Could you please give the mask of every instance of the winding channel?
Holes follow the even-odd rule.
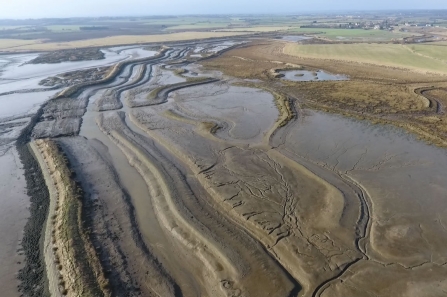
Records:
[[[182,56],[180,51],[168,51],[166,56],[154,62],[146,63],[133,63],[125,68],[118,76],[117,80],[107,85],[97,86],[88,88],[81,93],[79,97],[89,98],[89,103],[85,114],[82,119],[83,121],[79,135],[91,140],[95,139],[100,141],[107,149],[112,158],[114,167],[120,169],[115,171],[118,173],[120,182],[131,198],[135,209],[135,213],[139,229],[142,234],[144,242],[152,248],[156,252],[157,256],[162,258],[162,262],[173,275],[181,287],[184,296],[199,296],[200,292],[199,285],[194,277],[182,269],[183,265],[175,252],[171,250],[172,243],[164,233],[160,226],[151,201],[149,191],[145,182],[142,177],[134,167],[130,165],[128,160],[122,152],[99,128],[96,122],[97,116],[103,112],[97,112],[95,104],[100,92],[112,88],[118,90],[118,98],[121,99],[122,92],[148,83],[152,77],[152,67],[158,63],[166,62]],[[134,74],[137,65],[142,67],[140,74]],[[128,111],[127,104],[123,104],[119,110]],[[132,76],[136,77],[131,83],[127,83]],[[129,126],[132,130],[136,127]]]
[[[206,186],[190,178],[196,174],[192,168],[178,160],[174,153],[132,120],[130,114],[141,107],[130,107],[123,96],[124,92],[150,84],[154,77],[154,67],[183,60],[194,47],[175,47],[164,52],[162,56],[155,59],[129,61],[112,81],[83,87],[76,91],[74,97],[88,101],[87,110],[83,116],[79,135],[93,143],[99,141],[103,154],[110,156],[120,183],[131,199],[138,227],[144,242],[170,274],[180,289],[182,296],[200,296],[204,292],[222,289],[227,296],[243,296],[243,287],[250,287],[253,293],[256,282],[280,284],[281,288],[272,288],[277,295],[298,296],[302,288],[301,279],[289,270],[287,259],[283,259],[272,249],[290,235],[289,230],[279,234],[273,244],[268,243],[270,239],[261,240],[256,237],[264,231],[251,227],[247,232],[239,221],[227,214],[219,213],[212,201],[204,197],[208,196]],[[308,285],[308,296],[320,296],[325,289],[340,278],[351,267],[360,261],[369,259],[366,246],[369,238],[372,208],[367,192],[347,174],[332,170],[287,150],[282,147],[289,131],[299,124],[299,107],[295,106],[296,118],[283,127],[276,130],[256,152],[260,156],[266,151],[267,159],[260,159],[269,165],[280,178],[289,193],[290,187],[280,170],[280,164],[268,155],[268,149],[277,150],[285,160],[295,162],[340,192],[347,203],[359,206],[345,211],[358,214],[355,229],[355,248],[361,256],[355,256],[331,276],[319,284]],[[202,81],[190,81],[167,85],[154,100],[144,107],[165,104],[170,93],[185,88],[218,82],[217,77]],[[200,259],[210,272],[201,280],[190,272],[199,271],[203,266],[184,262],[187,257]],[[106,129],[99,124],[107,118],[122,127],[120,132]],[[293,212],[294,199],[288,199],[283,210]],[[197,175],[205,175],[216,168],[212,165],[200,171]],[[212,118],[224,129],[235,125]],[[258,213],[243,213],[247,221]],[[173,236],[169,236],[161,222],[168,225]],[[227,158],[222,151],[220,158],[226,162]],[[261,285],[257,294],[265,294]],[[107,99],[104,95],[107,90],[111,96]],[[168,208],[172,214],[163,215]],[[214,142],[221,144],[225,141],[221,139]],[[280,228],[274,227],[269,234]],[[194,254],[188,248],[199,252]],[[220,283],[212,282],[216,278]],[[250,149],[243,148],[244,153]],[[291,220],[295,214],[290,214]],[[186,248],[180,248],[182,243]],[[250,245],[250,250],[244,249]]]

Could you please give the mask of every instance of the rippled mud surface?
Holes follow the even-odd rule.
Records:
[[[22,167],[16,150],[12,149],[0,158],[0,190],[2,194],[0,197],[0,236],[1,240],[0,249],[0,283],[2,286],[2,295],[9,296],[19,296],[17,289],[17,271],[23,267],[23,252],[20,246],[22,238],[22,232],[29,214],[28,208],[29,204],[29,198],[26,194],[26,184]]]
[[[363,242],[366,259],[353,264],[347,273],[320,290],[321,296],[354,296],[360,294],[367,288],[379,295],[384,291],[395,296],[442,296],[445,292],[445,269],[446,257],[444,251],[447,238],[445,226],[447,187],[442,177],[447,161],[447,152],[443,149],[427,145],[415,139],[415,137],[395,128],[387,126],[375,126],[370,124],[320,112],[311,112],[304,117],[297,128],[291,129],[287,136],[275,138],[281,151],[293,159],[302,160],[334,172],[360,186],[367,196],[365,203],[369,219],[367,230],[369,235]],[[417,278],[410,285],[408,279],[413,277]]]
[[[208,85],[192,87],[175,92],[171,97],[174,102],[175,109],[170,110],[173,112],[182,112],[190,118],[202,118],[206,121],[215,121],[222,124],[220,128],[215,134],[216,136],[224,139],[238,141],[253,145],[261,142],[266,133],[274,124],[279,115],[274,103],[273,96],[269,93],[259,90],[243,87],[239,87],[218,83]]]
[[[106,60],[81,62],[71,62],[55,64],[45,64],[35,65],[26,63],[39,55],[37,54],[26,54],[4,55],[0,57],[0,187],[2,193],[0,201],[0,235],[2,239],[0,246],[0,285],[5,296],[19,296],[20,294],[17,290],[17,271],[23,267],[24,258],[21,244],[24,227],[29,215],[29,198],[27,194],[26,184],[23,167],[17,152],[14,147],[17,139],[30,123],[30,119],[37,113],[42,105],[60,90],[53,88],[45,88],[38,85],[39,81],[47,77],[70,71],[115,64],[116,62],[130,58],[133,53],[144,53],[146,57],[153,56],[156,52],[139,49],[121,53],[116,49],[104,49]]]
[[[94,206],[87,210],[92,223],[91,239],[108,274],[113,296],[365,296],[366,292],[372,296],[445,296],[447,274],[445,247],[447,243],[447,188],[443,174],[447,165],[447,151],[426,145],[398,129],[303,109],[296,100],[289,101],[297,116],[283,125],[277,96],[216,72],[203,71],[195,54],[225,50],[239,42],[217,41],[212,44],[204,43],[173,46],[151,60],[136,49],[118,48],[114,52],[134,53],[134,62],[128,63],[112,81],[87,86],[69,98],[59,98],[43,106],[41,120],[33,129],[35,138],[52,137],[67,157],[85,193],[83,198]],[[318,71],[321,80],[332,78],[330,74]],[[52,127],[53,120],[63,124]]]

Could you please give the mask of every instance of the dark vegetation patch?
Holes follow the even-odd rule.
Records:
[[[49,157],[55,165],[55,170],[59,173],[60,179],[56,179],[58,187],[63,188],[59,192],[59,198],[64,197],[57,201],[57,208],[56,217],[52,218],[53,222],[57,229],[54,229],[53,241],[57,244],[58,248],[61,252],[56,253],[60,262],[60,266],[63,270],[62,276],[64,281],[61,285],[63,294],[70,292],[75,296],[91,297],[110,296],[109,291],[109,282],[105,277],[93,246],[90,240],[87,230],[85,210],[83,202],[85,194],[66,155],[58,145],[51,141],[47,141],[47,152]]]
[[[86,31],[93,30],[105,30],[110,29],[106,26],[82,26],[78,29]]]
[[[105,58],[104,53],[100,49],[94,48],[85,48],[83,49],[73,49],[57,51],[47,53],[39,55],[38,57],[28,62],[28,63],[33,64],[43,64],[58,63],[70,61],[77,61],[100,60]]]
[[[106,77],[110,70],[110,67],[101,67],[95,68],[75,71],[69,72],[52,77],[49,77],[40,81],[39,85],[48,87],[52,87],[56,86],[61,87],[65,87],[74,85],[86,82],[102,80]]]
[[[19,271],[18,276],[20,283],[18,288],[22,296],[33,297],[40,297],[48,295],[46,291],[47,285],[47,281],[45,272],[45,266],[41,249],[42,243],[43,228],[46,220],[49,204],[49,193],[45,184],[44,178],[38,163],[29,149],[28,145],[33,127],[41,115],[41,112],[33,116],[29,124],[22,132],[20,136],[17,140],[16,145],[25,174],[27,189],[27,194],[30,198],[30,217],[24,229],[24,234],[22,242],[22,246],[25,258],[24,267]]]
[[[49,100],[42,108],[42,113],[35,125],[32,132],[32,136],[35,138],[42,138],[78,135],[81,124],[81,118],[85,112],[87,104],[87,99],[63,98]]]

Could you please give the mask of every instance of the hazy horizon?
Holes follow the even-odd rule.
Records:
[[[312,2],[285,0],[281,3],[264,0],[253,1],[249,0],[230,0],[214,3],[208,0],[189,0],[153,1],[131,0],[124,1],[110,0],[79,0],[75,2],[69,2],[62,0],[42,0],[37,3],[33,0],[16,0],[12,2],[1,3],[0,19],[50,18],[81,17],[147,16],[154,15],[190,15],[199,14],[203,15],[222,14],[286,14],[310,12],[363,11],[388,10],[436,10],[447,9],[447,1],[441,4],[439,0],[427,0],[422,3],[418,0],[405,0],[387,1],[381,0],[366,3],[359,1],[349,0],[339,1],[323,0],[316,2]]]

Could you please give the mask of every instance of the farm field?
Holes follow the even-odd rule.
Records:
[[[447,67],[441,63],[437,59],[444,57],[447,52],[447,47],[426,45],[412,45],[409,47],[398,44],[364,44],[337,44],[315,45],[309,45],[287,44],[284,48],[284,53],[289,55],[310,58],[347,61],[363,63],[368,63],[386,66],[405,68],[417,71],[428,72],[433,72],[447,74]],[[414,47],[415,53],[410,49]]]
[[[85,47],[92,47],[107,46],[158,42],[165,42],[182,41],[200,39],[222,37],[242,35],[245,33],[235,32],[183,32],[181,33],[164,34],[154,35],[128,36],[117,36],[69,42],[49,43],[44,43],[39,40],[9,40],[6,42],[0,41],[0,51],[4,50],[21,51],[44,51]]]
[[[324,37],[329,39],[342,41],[345,40],[358,40],[356,41],[365,40],[377,41],[386,40],[397,39],[411,35],[411,34],[401,32],[397,33],[381,30],[375,30],[353,29],[337,29],[315,28],[297,28],[292,30],[295,33],[301,33],[305,34],[307,33],[312,34],[318,32],[318,36]]]
[[[216,30],[214,31],[221,32],[263,32],[282,31],[289,31],[297,29],[295,28],[297,27],[287,26],[254,26],[252,27],[244,27],[232,28]]]
[[[418,45],[420,44],[415,44],[413,45],[406,45],[406,47],[410,49],[413,52],[422,56],[440,60],[440,61],[447,62],[447,44],[435,44],[437,45],[430,44]]]
[[[46,26],[47,29],[53,32],[60,32],[75,31],[79,31],[81,26],[84,26],[82,25],[49,25],[51,26]]]

